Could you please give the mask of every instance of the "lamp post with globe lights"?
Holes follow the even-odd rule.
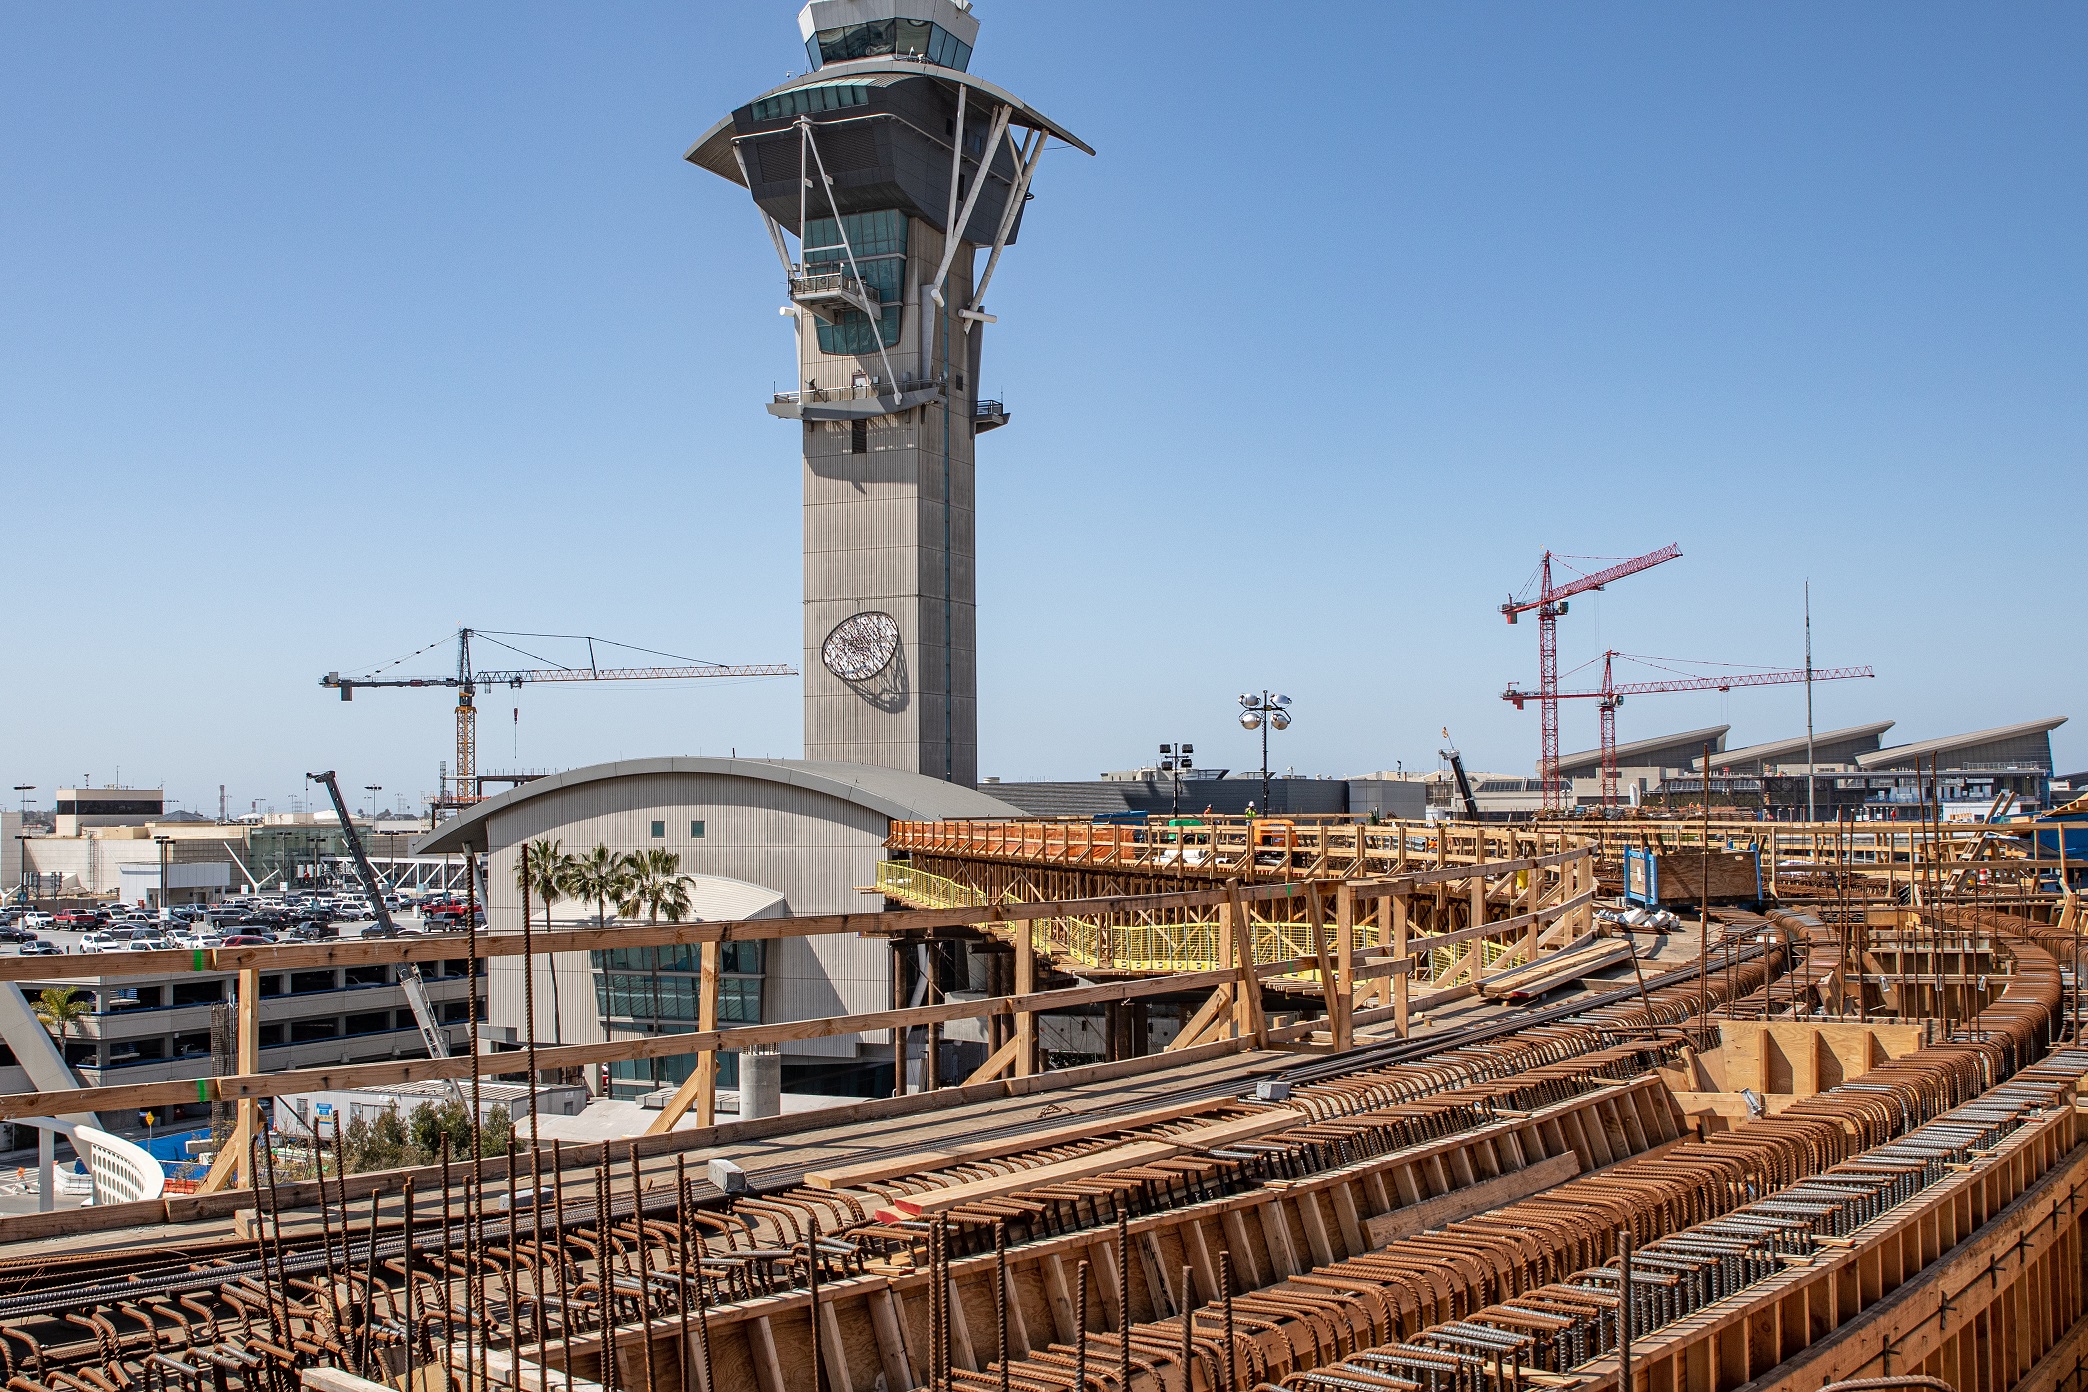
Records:
[[[1261,794],[1260,811],[1263,816],[1269,815],[1270,776],[1268,750],[1268,738],[1271,730],[1282,731],[1290,726],[1292,718],[1289,712],[1292,698],[1264,690],[1258,694],[1246,693],[1238,697],[1242,709],[1239,719],[1241,727],[1249,731],[1259,731],[1261,739]]]

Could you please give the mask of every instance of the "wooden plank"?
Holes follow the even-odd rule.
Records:
[[[1214,985],[1235,978],[1228,969],[1036,993],[1026,997],[989,998],[857,1015],[538,1049],[539,1067],[545,1071],[605,1062],[663,1057],[836,1036],[886,1028],[1139,998]],[[519,1063],[513,1054],[486,1054],[439,1059],[395,1060],[226,1077],[0,1096],[0,1120],[99,1109],[125,1110],[173,1103],[271,1097],[306,1090],[338,1090],[514,1071]],[[1289,964],[1277,963],[1257,969],[1257,976],[1278,974]]]
[[[883,1291],[875,1294],[870,1299],[871,1320],[886,1384],[894,1392],[904,1392],[917,1386],[905,1345],[896,1296],[888,1285]]]
[[[1367,1219],[1364,1228],[1372,1250],[1526,1198],[1581,1175],[1579,1158],[1570,1152],[1536,1162],[1525,1169],[1504,1174]]]
[[[747,1338],[757,1378],[762,1392],[786,1392],[785,1378],[769,1318],[764,1314],[752,1318]]]
[[[1271,1108],[1266,1111],[1186,1131],[1168,1139],[1138,1141],[1043,1166],[1032,1167],[927,1191],[890,1198],[889,1211],[905,1217],[917,1217],[973,1202],[1025,1190],[1147,1164],[1182,1154],[1217,1148],[1305,1123],[1306,1115],[1288,1108]]]
[[[1213,1107],[1211,1100],[1201,1100],[1117,1115],[1097,1113],[1054,1128],[1027,1131],[1008,1139],[945,1150],[926,1147],[910,1150],[904,1158],[825,1168],[806,1172],[803,1182],[822,1189],[849,1188],[958,1165],[1035,1150],[1114,1131],[1132,1131],[1172,1121]]]

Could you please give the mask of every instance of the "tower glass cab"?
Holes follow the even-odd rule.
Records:
[[[793,387],[766,404],[772,416],[799,423],[804,471],[805,757],[895,767],[971,785],[976,782],[974,446],[977,436],[1007,423],[1006,409],[978,393],[987,293],[1004,250],[1017,240],[1039,159],[1050,140],[1093,151],[1018,99],[968,72],[980,24],[964,0],[811,0],[798,19],[813,70],[733,110],[690,148],[687,159],[749,190],[781,268],[796,329],[797,371]]]

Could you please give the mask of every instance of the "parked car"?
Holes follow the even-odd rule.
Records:
[[[140,934],[132,937],[128,944],[128,949],[132,951],[155,951],[172,950],[175,945],[172,940],[164,936]]]
[[[329,923],[316,921],[306,921],[295,925],[289,932],[287,936],[295,940],[312,942],[336,939],[340,936],[338,929]]]
[[[274,945],[277,940],[273,935],[253,932],[241,932],[224,938],[220,945],[227,947],[246,947]]]
[[[54,921],[53,915],[46,912],[31,910],[22,914],[18,920],[19,926],[32,929],[53,927]]]
[[[0,926],[0,943],[19,943],[32,939],[34,935],[23,929],[10,926]]]
[[[27,956],[62,955],[56,946],[46,941],[38,940],[32,940],[21,945],[18,955]]]
[[[122,940],[100,932],[89,932],[82,937],[78,950],[83,953],[97,953],[122,950],[124,945]]]
[[[57,927],[79,931],[86,931],[105,923],[106,917],[97,911],[72,909],[62,911],[57,914],[54,921]]]
[[[388,929],[383,925],[374,923],[361,930],[359,937],[363,939],[377,939],[394,938],[401,935],[397,928]]]

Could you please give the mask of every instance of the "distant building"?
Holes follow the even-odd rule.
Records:
[[[2014,795],[2017,810],[2040,810],[2076,794],[2054,779],[2050,732],[2066,721],[2063,716],[1883,747],[1879,738],[1894,725],[1888,721],[1816,733],[1812,742],[1813,804],[1823,821],[1847,814],[1862,818],[1891,818],[1938,793],[1948,816],[1984,815],[1999,795]],[[1768,816],[1787,819],[1806,815],[1807,740],[1801,735],[1713,754],[1711,774],[1713,800],[1760,808]],[[1672,801],[1695,801],[1702,797],[1701,754],[1654,790]]]
[[[57,790],[54,808],[56,835],[77,836],[86,828],[137,826],[162,819],[165,809],[164,789],[62,788]]]
[[[74,987],[91,1009],[71,1030],[64,1056],[87,1086],[177,1081],[231,1071],[231,1028],[236,972],[188,972],[172,975],[91,977],[20,984],[31,997],[46,986]],[[259,1033],[263,1070],[272,1071],[425,1056],[425,1050],[395,964],[262,972]],[[455,1053],[467,1052],[469,1017],[468,963],[461,959],[423,964],[423,981]],[[226,1016],[219,1060],[213,1053],[214,1013],[223,1006]],[[484,1016],[486,992],[482,981],[480,1010]]]
[[[1660,790],[1664,782],[1672,776],[1695,768],[1708,744],[1715,754],[1723,750],[1730,725],[1721,725],[1621,743],[1613,750],[1618,770],[1617,798],[1621,804],[1634,805]],[[1558,775],[1569,784],[1572,805],[1600,805],[1602,798],[1602,754],[1599,748],[1561,756]]]

